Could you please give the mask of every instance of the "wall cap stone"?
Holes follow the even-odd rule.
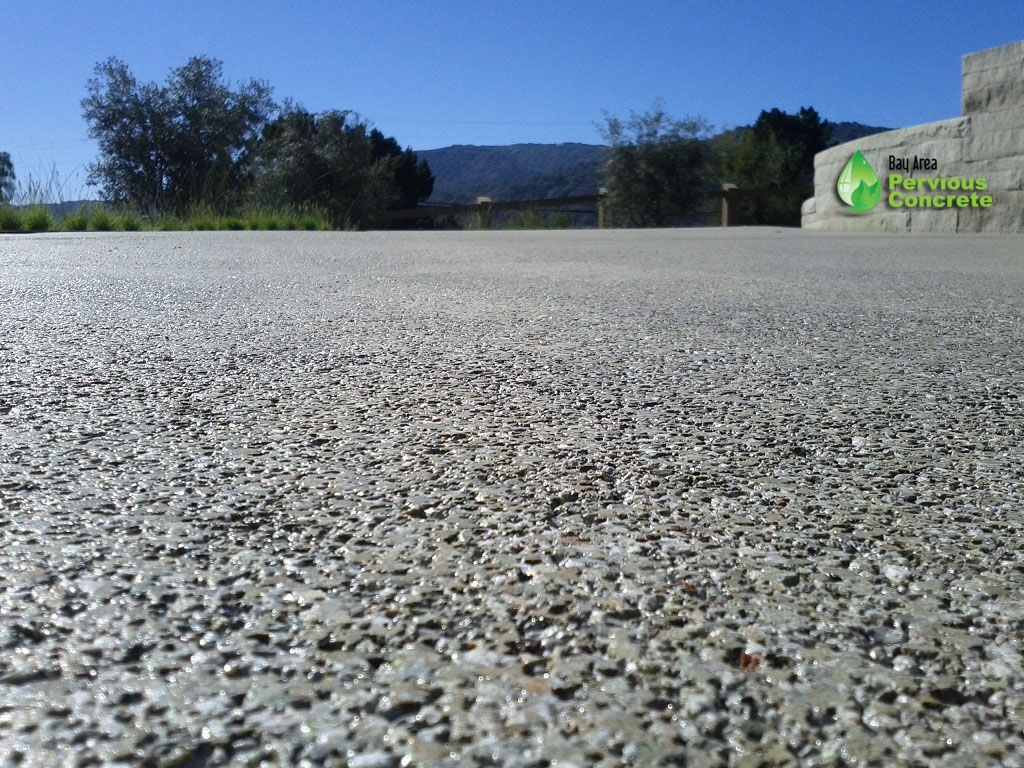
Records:
[[[1024,58],[1024,40],[962,55],[962,65],[961,70],[963,74],[1004,66]]]

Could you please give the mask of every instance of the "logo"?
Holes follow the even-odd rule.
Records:
[[[860,213],[869,211],[878,203],[881,197],[881,184],[873,169],[860,151],[857,150],[840,173],[837,184],[837,191],[840,198],[855,212]]]
[[[914,172],[939,170],[938,159],[929,157],[898,157],[891,154],[888,159],[887,202],[888,209],[915,208],[949,209],[960,208],[987,208],[993,206],[993,195],[988,190],[988,180],[982,177],[955,177],[943,172],[936,176],[915,177]],[[854,214],[866,213],[878,204],[882,195],[882,184],[862,153],[858,149],[851,157],[840,173],[837,183],[838,197],[849,206],[848,211]],[[909,172],[910,176],[891,172],[895,170]]]

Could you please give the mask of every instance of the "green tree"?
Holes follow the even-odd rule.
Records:
[[[90,166],[89,182],[100,186],[105,198],[148,211],[181,211],[198,204],[224,210],[237,200],[244,172],[243,159],[275,109],[269,85],[253,79],[233,90],[223,79],[223,63],[201,55],[172,71],[165,85],[138,82],[123,61],[113,58],[97,65],[82,105],[90,136],[99,142],[100,159]]]
[[[830,128],[827,121],[823,121],[813,107],[801,107],[799,113],[792,115],[775,108],[769,111],[762,111],[752,129],[756,137],[763,142],[773,141],[784,149],[777,171],[782,186],[814,185],[814,156],[827,147],[830,136]]]
[[[389,207],[396,209],[412,208],[430,197],[434,186],[434,177],[426,161],[417,159],[416,154],[409,148],[403,151],[395,138],[386,136],[374,128],[369,134],[374,161],[394,157],[393,172],[394,199]]]
[[[788,114],[776,108],[761,112],[754,126],[722,134],[714,140],[721,180],[737,184],[741,188],[795,188],[803,191],[744,201],[741,207],[741,220],[748,223],[795,225],[800,221],[800,203],[812,191],[814,174],[814,155],[827,147],[830,134],[829,123],[821,120],[814,108],[802,107],[798,114]]]
[[[355,227],[368,226],[395,201],[394,172],[399,162],[392,156],[375,157],[366,126],[349,112],[334,110],[315,114],[290,103],[278,118],[268,125],[254,152],[252,172],[257,200],[266,205],[319,209],[325,212],[336,226]]]
[[[6,205],[10,203],[16,191],[16,178],[12,161],[8,152],[0,152],[0,205]]]
[[[707,121],[697,116],[678,120],[670,117],[660,102],[656,102],[650,111],[640,114],[632,113],[626,122],[604,112],[605,125],[599,130],[610,148],[602,170],[607,194],[605,200],[605,216],[615,226],[651,227],[689,223],[698,211],[708,190],[711,171],[711,154],[705,140],[711,131]]]

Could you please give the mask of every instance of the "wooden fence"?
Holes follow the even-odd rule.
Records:
[[[603,189],[596,195],[512,201],[493,201],[487,197],[478,197],[475,204],[425,206],[417,208],[389,211],[384,214],[385,221],[413,220],[447,216],[473,214],[477,216],[480,227],[486,229],[491,227],[494,213],[508,211],[537,210],[579,205],[596,205],[599,229],[604,227],[603,205],[604,193]],[[708,201],[721,200],[721,219],[723,227],[738,225],[740,206],[744,200],[763,199],[779,196],[804,194],[809,197],[814,193],[811,188],[798,187],[784,188],[761,188],[741,189],[733,184],[723,184],[723,189],[708,196]]]

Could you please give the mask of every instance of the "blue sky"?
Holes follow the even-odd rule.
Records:
[[[610,0],[421,2],[291,2],[34,0],[0,3],[0,151],[10,151],[20,180],[47,175],[55,166],[65,186],[65,199],[88,195],[83,166],[96,157],[79,105],[95,63],[112,55],[123,59],[140,79],[163,81],[169,71],[200,52],[223,60],[228,80],[265,79],[274,87],[277,100],[290,96],[311,110],[354,109],[405,146],[422,149],[451,145],[578,141],[600,143],[596,125],[604,109],[621,116],[646,109],[659,97],[674,116],[701,114],[718,129],[754,122],[761,108],[813,106],[826,118],[898,127],[952,117],[960,113],[960,55],[1024,38],[1024,0],[829,3],[744,0],[716,4],[662,0],[633,2]]]

